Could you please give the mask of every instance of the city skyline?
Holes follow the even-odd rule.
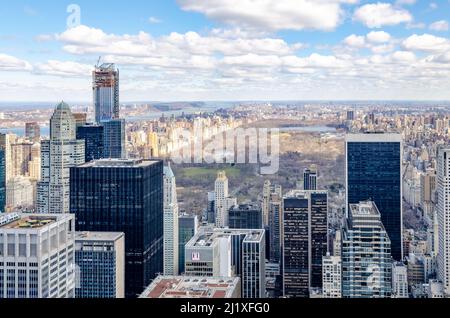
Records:
[[[117,3],[105,5],[101,2],[92,3],[83,0],[76,2],[77,7],[67,7],[72,3],[65,1],[52,5],[43,3],[31,5],[24,1],[18,1],[0,13],[2,24],[0,39],[3,48],[0,52],[0,87],[3,93],[0,101],[91,101],[91,73],[100,55],[104,63],[116,63],[126,75],[121,78],[122,101],[151,100],[174,101],[205,100],[217,101],[232,100],[318,100],[413,100],[450,100],[450,93],[446,88],[449,84],[450,67],[447,11],[450,7],[449,1],[398,0],[393,1],[324,0],[320,2],[307,0],[240,2],[239,11],[232,1],[216,0],[212,2],[184,0],[150,3],[146,1],[134,1],[132,7]]]

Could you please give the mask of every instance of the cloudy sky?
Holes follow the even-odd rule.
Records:
[[[145,0],[114,1],[110,0],[26,1],[19,0],[0,7],[0,101],[89,101],[91,97],[91,72],[100,55],[103,62],[118,63],[121,73],[121,101],[232,100],[282,100],[303,99],[334,100],[345,99],[450,100],[450,0],[395,0],[391,1],[339,0]]]

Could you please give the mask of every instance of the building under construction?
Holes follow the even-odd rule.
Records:
[[[97,123],[99,123],[113,119],[118,119],[120,111],[119,98],[119,71],[114,64],[106,63],[99,66],[97,65],[93,73],[93,94],[95,113],[95,119]]]

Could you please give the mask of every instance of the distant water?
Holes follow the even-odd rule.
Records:
[[[293,127],[283,127],[279,129],[282,132],[302,132],[321,133],[332,133],[337,132],[336,128],[332,127],[324,126],[295,126]]]
[[[14,134],[18,136],[24,136],[25,134],[25,128],[0,128],[0,133],[9,134]],[[49,127],[41,127],[41,136],[49,136]]]

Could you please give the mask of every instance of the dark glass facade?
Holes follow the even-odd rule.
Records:
[[[310,241],[311,243],[311,287],[315,287],[322,288],[322,262],[323,256],[325,256],[327,252],[327,245],[328,241],[327,237],[328,225],[327,223],[328,199],[327,193],[322,192],[312,193],[310,195],[311,205],[310,220],[311,228],[311,237]]]
[[[185,215],[179,215],[179,225],[178,223],[179,230],[179,270],[180,274],[184,273],[185,269],[185,246],[188,241],[195,235],[198,223],[197,216]]]
[[[286,198],[284,201],[284,216],[283,229],[284,233],[283,252],[283,293],[285,297],[304,298],[309,297],[309,264],[308,260],[309,256],[309,231],[308,200],[297,198]]]
[[[104,142],[103,138],[104,130],[102,126],[92,125],[85,125],[77,127],[77,139],[81,140],[85,140],[85,162],[89,162],[93,160],[97,160],[103,158],[104,154]]]
[[[284,199],[283,224],[284,237],[283,246],[283,271],[284,295],[288,297],[309,297],[309,292],[311,287],[318,288],[322,288],[322,258],[326,255],[328,241],[327,228],[328,197],[326,191],[295,191]]]
[[[102,121],[101,124],[103,126],[104,132],[103,137],[104,151],[103,158],[113,158],[120,159],[126,157],[125,140],[125,119],[116,119],[114,120]]]
[[[243,205],[236,206],[229,209],[229,229],[262,229],[262,212],[260,208],[254,205],[242,204]]]
[[[5,156],[5,152],[4,148],[0,147],[0,213],[1,213],[5,212],[6,202],[6,167]]]
[[[347,192],[348,200],[347,204],[356,204],[362,201],[370,200],[374,201],[381,214],[381,219],[385,227],[391,241],[391,245],[392,257],[399,262],[402,258],[402,219],[401,215],[402,211],[401,177],[401,142],[355,142],[347,141]]]
[[[127,298],[138,296],[150,283],[155,276],[163,271],[163,161],[123,160],[101,160],[85,164],[71,169],[70,187],[71,191],[71,212],[76,214],[76,231],[121,232],[125,232],[125,293]]]

